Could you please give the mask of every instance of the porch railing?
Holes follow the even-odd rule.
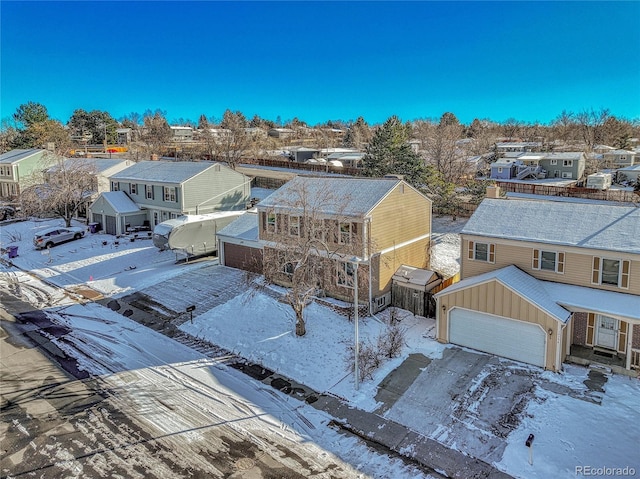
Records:
[[[640,370],[640,349],[631,348],[631,363],[630,365],[631,369],[635,369]]]

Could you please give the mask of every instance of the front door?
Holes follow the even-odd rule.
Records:
[[[617,342],[618,324],[618,320],[604,315],[598,315],[597,320],[596,345],[607,349],[616,350]]]

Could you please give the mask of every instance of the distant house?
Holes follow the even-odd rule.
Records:
[[[202,214],[226,210],[243,210],[250,199],[250,179],[241,173],[235,171],[225,165],[214,162],[194,162],[144,161],[135,164],[109,177],[111,191],[123,191],[140,208],[144,211],[151,226],[184,214]],[[96,214],[95,202],[91,207],[92,214]]]
[[[97,194],[110,191],[110,177],[115,174],[133,165],[133,161],[125,159],[93,158],[70,158],[64,160],[63,165],[55,165],[49,168],[46,173],[47,180],[53,178],[61,172],[65,170],[70,171],[78,170],[79,171],[85,171],[95,177],[95,193]]]
[[[586,164],[586,158],[583,152],[541,152],[533,153],[525,152],[520,154],[508,153],[508,157],[500,158],[491,165],[491,179],[515,179],[522,180],[528,178],[557,178],[579,180],[583,177]]]
[[[497,142],[495,145],[495,149],[498,156],[503,156],[504,153],[513,152],[533,152],[540,151],[542,147],[542,142]]]
[[[268,136],[276,138],[289,138],[293,136],[294,136],[295,132],[293,129],[285,128],[272,128],[268,130]]]
[[[116,129],[116,143],[120,145],[128,145],[132,140],[132,129],[130,128],[120,128]]]
[[[436,294],[437,304],[436,336],[440,342],[453,343],[557,371],[566,359],[582,363],[603,363],[621,372],[640,368],[640,208],[569,202],[485,199],[461,231],[461,281]]]
[[[193,128],[184,126],[170,126],[173,141],[189,141],[193,139]]]
[[[21,191],[35,182],[41,182],[42,178],[33,178],[36,173],[42,173],[55,163],[54,156],[49,154],[46,150],[40,149],[15,149],[0,155],[0,199],[7,201],[15,201],[19,196]]]
[[[315,148],[310,148],[301,146],[289,147],[290,156],[291,160],[295,162],[302,163],[317,156],[320,152],[320,150]]]
[[[632,166],[638,163],[637,157],[637,153],[634,151],[625,150],[621,149],[611,150],[603,153],[603,159],[606,165],[611,165],[615,168],[623,168],[628,166]]]
[[[331,259],[317,256],[330,280],[325,282],[325,295],[350,301],[353,293],[353,256],[363,259],[362,267],[367,271],[370,279],[360,292],[362,301],[366,301],[374,312],[390,305],[392,278],[397,269],[403,265],[418,268],[428,267],[431,236],[431,201],[404,181],[397,178],[372,179],[341,177],[307,177],[297,176],[258,204],[258,235],[264,246],[264,258],[278,256],[281,248],[294,236],[309,235],[329,245],[336,252]],[[291,280],[286,268],[281,273],[275,274],[269,279],[285,286],[289,285]]]
[[[618,169],[616,173],[616,181],[618,182],[627,181],[633,184],[637,182],[640,177],[640,164],[635,164],[635,165],[622,168]]]
[[[507,158],[500,158],[492,163],[490,167],[490,177],[493,179],[511,179],[516,177],[517,171],[517,165],[515,159]]]

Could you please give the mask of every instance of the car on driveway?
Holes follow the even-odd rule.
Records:
[[[51,227],[37,233],[34,237],[33,242],[36,249],[49,248],[53,246],[67,241],[80,239],[85,235],[85,229],[78,227]]]

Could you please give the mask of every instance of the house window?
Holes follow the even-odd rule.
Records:
[[[498,173],[502,173],[503,171],[503,167],[498,167]]]
[[[562,178],[565,179],[571,179],[572,177],[572,173],[570,172],[562,172]]]
[[[573,160],[563,160],[563,167],[572,167],[573,165]]]
[[[177,202],[176,188],[174,187],[163,187],[164,197],[164,201],[167,202]]]
[[[129,188],[129,193],[132,194],[136,194],[136,196],[138,191],[137,187],[137,184],[134,183],[130,183]]]
[[[558,273],[564,273],[564,261],[565,263],[564,253],[558,252],[539,250],[534,250],[533,255],[532,268],[536,270],[552,271]]]
[[[351,223],[340,223],[339,226],[339,243],[342,244],[350,244],[351,242]]]
[[[267,214],[266,223],[266,227],[267,231],[274,233],[276,232],[276,214],[274,213],[269,213]]]
[[[298,216],[290,216],[289,219],[289,234],[292,236],[299,236],[300,234],[300,217]]]
[[[495,262],[495,245],[493,244],[479,242],[469,241],[468,244],[468,258],[474,260],[479,261],[483,261],[493,263]]]
[[[321,219],[317,220],[311,220],[311,230],[310,234],[311,238],[324,243],[325,239],[324,232],[325,234],[324,227],[324,221]]]
[[[349,262],[339,262],[337,268],[337,285],[350,288],[353,288],[354,284],[354,273],[355,271],[353,263]]]
[[[550,165],[554,166],[557,165],[557,159],[551,159],[550,161]]]
[[[290,277],[292,277],[294,273],[295,267],[294,263],[292,262],[285,262],[283,266],[283,270],[282,268],[283,273]]]
[[[626,260],[612,259],[607,258],[593,257],[592,280],[593,284],[611,285],[626,289],[629,289],[630,267],[630,261]]]
[[[151,185],[145,185],[145,195],[146,199],[150,199],[152,200],[154,199],[154,195],[153,186]]]
[[[620,156],[619,159],[620,161],[624,161],[626,160],[626,156]]]
[[[178,214],[176,213],[171,212],[169,216],[170,216],[170,219],[174,219],[178,217]]]
[[[111,191],[119,191],[119,183],[115,181],[112,181],[111,184]]]

